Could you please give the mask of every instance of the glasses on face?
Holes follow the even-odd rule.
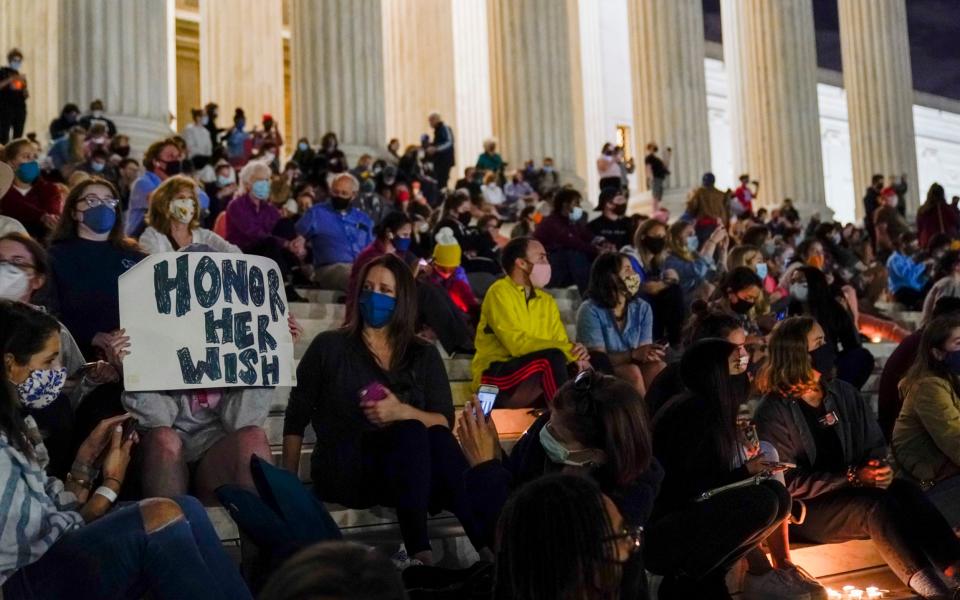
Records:
[[[643,526],[631,527],[624,526],[620,532],[609,537],[607,541],[621,542],[622,541],[628,542],[630,547],[630,553],[638,552],[642,548],[644,528]]]
[[[10,260],[4,260],[0,259],[0,265],[9,264],[14,266],[28,274],[36,270],[36,266],[27,262],[26,263],[24,259],[17,257]]]
[[[94,208],[103,205],[112,208],[116,208],[119,203],[119,200],[115,198],[100,198],[94,195],[90,195],[81,199],[81,201],[86,203],[88,208]]]

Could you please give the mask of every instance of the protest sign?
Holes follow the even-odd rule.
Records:
[[[169,252],[149,256],[119,277],[120,322],[131,342],[130,354],[123,359],[124,383],[127,391],[140,391],[255,386],[289,386],[294,384],[293,344],[288,325],[289,312],[281,272],[274,261],[254,255],[192,252]]]

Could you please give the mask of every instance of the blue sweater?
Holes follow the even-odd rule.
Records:
[[[928,280],[927,271],[927,266],[924,262],[917,263],[911,258],[896,251],[889,256],[886,264],[888,272],[888,286],[891,293],[895,293],[901,289],[906,288],[921,291]]]

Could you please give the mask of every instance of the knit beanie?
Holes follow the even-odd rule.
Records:
[[[452,268],[460,266],[461,262],[461,248],[451,229],[446,226],[438,231],[435,237],[436,244],[433,255],[436,266]]]

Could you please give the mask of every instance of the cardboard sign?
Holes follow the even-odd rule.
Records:
[[[124,358],[124,384],[127,391],[140,391],[260,386],[290,386],[294,384],[293,345],[288,323],[289,312],[281,272],[274,261],[259,256],[222,253],[172,252],[151,255],[119,277],[120,322],[131,342],[130,354]]]

